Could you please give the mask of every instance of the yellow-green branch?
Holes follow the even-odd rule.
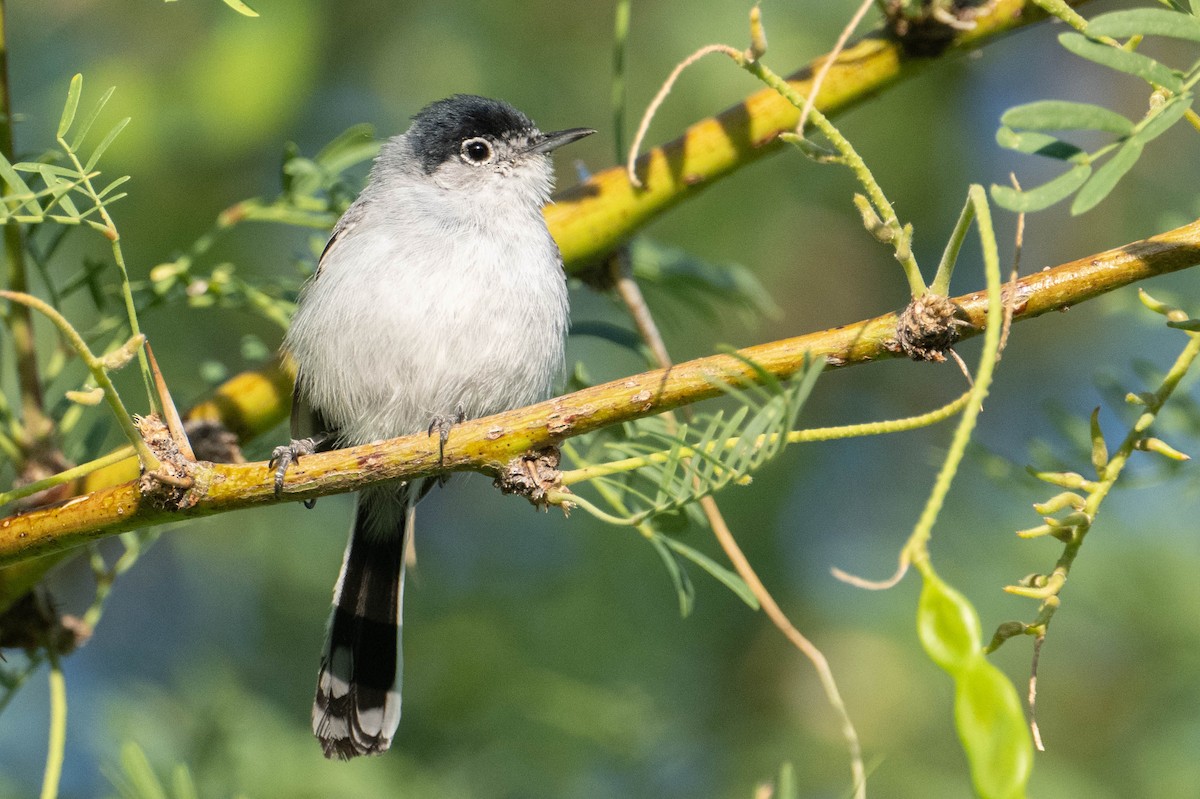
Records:
[[[747,382],[755,380],[755,371],[737,356],[716,355],[614,381],[532,406],[465,423],[456,428],[445,450],[445,469],[492,472],[520,453],[621,422],[654,414],[717,395],[714,381]],[[0,565],[7,565],[131,529],[275,502],[270,472],[264,463],[237,465],[199,464],[185,510],[169,510],[140,495],[135,482],[101,489],[63,504],[0,520]],[[1167,233],[1036,273],[1007,288],[1015,320],[1029,319],[1071,305],[1139,280],[1200,264],[1200,225],[1198,221]],[[293,500],[356,490],[383,480],[408,479],[440,472],[436,441],[422,434],[304,458],[289,474],[286,499]],[[806,356],[822,357],[831,368],[896,357],[892,344],[897,315],[889,314],[854,324],[746,348],[738,354],[776,377],[788,378],[804,365]],[[954,299],[969,327],[962,329],[966,338],[982,332],[988,301],[987,292],[977,292]]]
[[[780,150],[779,134],[795,130],[801,111],[774,90],[767,87],[715,116],[696,122],[678,138],[643,154],[635,167],[645,187],[639,189],[631,185],[621,165],[597,173],[583,183],[559,194],[545,215],[570,270],[577,271],[596,265],[646,223],[715,182],[762,157]],[[829,116],[843,112],[899,81],[913,76],[932,63],[931,59],[906,56],[900,43],[879,32],[859,40],[837,56],[820,89],[814,108]],[[948,46],[951,53],[982,47],[1002,34],[1047,16],[1035,3],[1018,0],[996,0],[974,19],[972,29],[959,32]],[[815,69],[826,60],[822,56],[786,79],[798,95],[808,97]]]

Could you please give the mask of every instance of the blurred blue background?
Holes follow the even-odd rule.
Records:
[[[585,515],[537,514],[473,476],[431,496],[420,508],[420,562],[408,585],[404,717],[391,753],[365,762],[325,763],[308,729],[314,673],[351,507],[347,498],[233,514],[172,528],[117,585],[94,639],[65,662],[70,705],[63,797],[110,796],[121,745],[136,742],[164,778],[185,762],[205,797],[650,797],[745,796],[790,760],[805,798],[848,795],[847,754],[812,670],[765,619],[699,571],[695,612],[684,620],[658,555],[634,532],[597,525]],[[116,85],[105,119],[134,118],[106,159],[106,173],[134,176],[114,213],[135,278],[184,251],[236,200],[278,193],[280,156],[288,140],[310,154],[355,122],[393,136],[425,102],[459,91],[504,97],[549,129],[588,125],[601,132],[559,155],[559,185],[611,165],[611,3],[257,0],[258,20],[238,16],[216,0],[128,3],[44,0],[8,3],[8,37],[18,150],[35,153],[50,145],[71,75],[85,74],[84,104]],[[796,625],[826,652],[862,739],[875,797],[965,797],[971,788],[951,721],[951,684],[923,654],[914,634],[915,578],[886,593],[864,593],[830,577],[832,565],[870,578],[887,576],[928,492],[951,431],[945,427],[890,438],[793,447],[752,482],[718,496],[743,547]],[[1196,482],[1189,469],[1171,478],[1139,458],[1130,484],[1108,500],[1079,561],[1041,658],[1039,718],[1049,751],[1037,757],[1032,793],[1038,797],[1189,797],[1200,783],[1200,546]],[[999,587],[1052,566],[1058,544],[1019,541],[1012,532],[1039,523],[1029,504],[1055,493],[1025,475],[1022,465],[1085,467],[1077,435],[1095,405],[1113,441],[1131,420],[1118,398],[1172,361],[1184,340],[1140,308],[1132,289],[1015,328],[970,454],[933,537],[934,563],[979,608],[987,635],[1004,619],[1032,619],[1034,603],[1004,595]],[[736,262],[753,270],[782,310],[778,319],[710,321],[670,299],[655,305],[678,360],[854,321],[904,305],[907,287],[889,252],[865,233],[851,204],[851,176],[788,151],[743,170],[651,225],[646,235],[714,263]],[[972,182],[1044,181],[1054,168],[999,150],[992,136],[1005,107],[1047,97],[1097,102],[1139,118],[1147,89],[1067,55],[1053,40],[1062,27],[1042,24],[933,67],[838,119],[916,234],[916,256],[931,272]],[[1025,273],[1186,223],[1200,214],[1194,132],[1180,127],[1155,143],[1113,196],[1081,219],[1057,207],[1029,219],[1022,262]],[[182,405],[279,344],[281,329],[245,311],[172,307],[141,319]],[[747,2],[634,2],[628,56],[629,116],[635,120],[675,62],[704,43],[745,41]],[[959,394],[964,380],[955,366],[888,362],[825,376],[804,415],[808,426],[918,414]],[[48,694],[39,673],[0,718],[0,796],[36,796],[45,754]],[[297,282],[313,258],[309,231],[247,224],[219,243],[208,265],[230,260],[248,280]],[[788,73],[827,49],[852,11],[850,3],[765,4],[770,66]],[[687,72],[650,129],[654,144],[759,88],[748,76],[716,57]],[[643,369],[633,354],[579,337],[569,350],[599,380]],[[611,300],[575,287],[573,320],[629,323]],[[87,604],[91,574],[78,563],[58,571],[54,584],[64,606]],[[994,657],[1024,693],[1031,642],[1015,639]],[[1193,275],[1157,279],[1148,290],[1196,308]],[[973,242],[954,279],[956,293],[983,285]],[[103,242],[78,232],[70,245],[104,258]],[[287,436],[282,428],[247,449],[257,459]],[[1010,258],[1014,218],[998,213],[999,235]],[[720,558],[707,533],[691,530],[684,540]],[[1089,15],[1121,4],[1088,3]],[[1169,439],[1194,453],[1194,438]]]

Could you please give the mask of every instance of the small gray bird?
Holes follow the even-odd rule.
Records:
[[[457,94],[427,106],[414,117],[407,132],[384,143],[363,192],[340,219],[301,298],[284,345],[299,367],[292,405],[292,442],[273,452],[277,493],[281,491],[288,465],[305,454],[426,431],[445,440],[453,423],[526,405],[548,397],[562,369],[569,305],[560,254],[540,211],[549,200],[553,181],[550,151],[595,132],[581,128],[543,134],[525,115],[502,101]],[[383,753],[390,745],[400,718],[401,627],[405,539],[412,534],[415,505],[437,480],[374,487],[359,494],[354,522],[335,590],[313,710],[313,730],[328,758]]]

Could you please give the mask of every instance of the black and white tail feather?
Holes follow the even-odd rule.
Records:
[[[408,485],[398,491],[393,487],[371,490],[359,496],[353,525],[334,592],[333,605],[320,664],[312,717],[314,732],[327,758],[348,759],[356,756],[382,753],[389,748],[401,716],[403,587],[405,576],[404,547],[413,527],[415,500],[411,501]]]

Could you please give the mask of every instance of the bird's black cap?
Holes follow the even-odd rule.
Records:
[[[426,173],[431,173],[449,158],[457,157],[463,140],[481,136],[496,139],[530,133],[536,129],[534,123],[517,109],[505,102],[473,95],[457,94],[448,98],[431,103],[414,116],[407,134],[413,152]]]

